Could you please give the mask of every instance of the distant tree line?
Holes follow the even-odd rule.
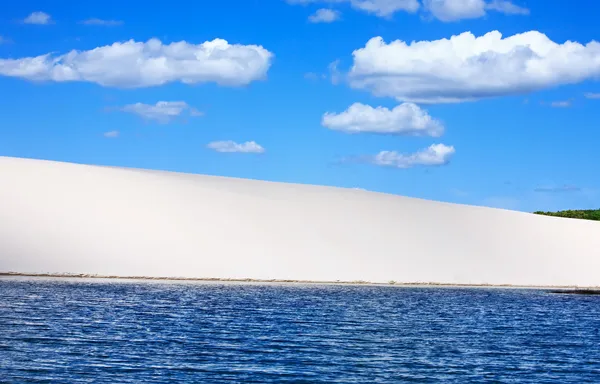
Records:
[[[559,217],[571,218],[580,219],[600,221],[600,209],[595,210],[567,210],[555,212],[551,212],[537,211],[533,213],[535,214]]]

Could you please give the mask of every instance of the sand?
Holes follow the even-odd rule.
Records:
[[[600,287],[600,222],[540,216],[528,213],[431,201],[352,189],[281,183],[157,171],[96,166],[28,159],[0,157],[0,272],[30,274],[88,274],[106,276],[316,281],[424,283],[472,285],[565,286]]]

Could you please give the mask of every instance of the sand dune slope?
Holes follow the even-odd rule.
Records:
[[[128,276],[313,280],[317,281],[426,282],[464,284],[499,284],[561,286],[565,285],[600,286],[600,223],[538,216],[525,213],[443,203],[349,189],[277,183],[143,170],[114,168],[35,160],[0,157],[0,272],[41,273],[81,273]]]

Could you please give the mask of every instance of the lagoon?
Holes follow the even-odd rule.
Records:
[[[600,375],[600,296],[562,295],[536,289],[460,288],[279,284],[242,284],[23,278],[0,278],[0,377],[7,382],[138,382],[152,383],[167,382],[254,382],[271,383],[432,382],[464,383],[492,382],[579,383],[596,381]]]

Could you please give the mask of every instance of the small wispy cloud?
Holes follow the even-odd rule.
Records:
[[[492,0],[486,5],[486,9],[498,12],[509,15],[530,15],[530,10],[524,7],[519,6],[507,0]]]
[[[1,35],[0,36],[0,45],[3,44],[7,44],[12,42],[11,40]]]
[[[265,152],[265,149],[260,145],[254,141],[249,141],[242,143],[237,143],[233,141],[229,140],[227,141],[218,141],[212,142],[207,145],[208,148],[218,152],[227,153],[254,153],[259,154]]]
[[[452,188],[451,190],[450,188],[450,193],[457,197],[465,197],[469,196],[469,193],[463,190],[456,188]]]
[[[340,60],[339,59],[334,61],[328,65],[328,69],[332,84],[336,85],[340,83],[342,79],[342,73],[339,71],[338,66],[340,62]]]
[[[309,22],[314,23],[331,23],[340,19],[340,12],[335,10],[324,8],[319,9],[313,14],[308,17]]]
[[[336,4],[349,3],[352,8],[362,12],[375,15],[384,18],[390,18],[394,13],[403,11],[405,12],[414,13],[418,11],[420,5],[418,0],[285,0],[290,4],[296,4],[305,5],[313,3]]]
[[[327,76],[324,74],[318,74],[314,72],[308,72],[304,74],[304,78],[307,80],[314,81],[316,81],[320,79],[325,79]]]
[[[584,97],[588,99],[600,99],[600,93],[589,93],[589,92],[584,94]]]
[[[456,21],[464,19],[471,19],[480,18],[486,16],[488,12],[496,12],[508,15],[530,15],[530,10],[524,7],[520,6],[509,0],[395,0],[285,0],[290,4],[299,4],[304,5],[317,3],[332,4],[337,4],[348,3],[353,9],[387,19],[390,19],[396,12],[405,12],[414,14],[421,9],[437,19],[446,22]]]
[[[135,114],[147,120],[153,120],[162,123],[167,123],[180,116],[186,114],[191,117],[198,117],[203,115],[202,112],[190,106],[185,101],[160,101],[155,104],[149,104],[139,103],[131,104],[118,108],[119,111]]]
[[[119,131],[115,130],[111,131],[109,131],[104,133],[103,136],[107,138],[115,138],[119,137],[120,134]]]
[[[27,24],[44,25],[52,24],[54,22],[53,21],[50,15],[44,12],[38,11],[32,13],[23,20],[23,23]]]
[[[470,0],[466,1],[448,0],[422,0],[424,11],[442,22],[454,22],[467,19],[475,19],[484,17],[490,12],[496,12],[508,15],[530,15],[529,9],[519,6],[508,0]]]
[[[555,101],[550,103],[551,107],[558,108],[567,108],[571,106],[572,106],[572,100],[564,100],[562,101]]]
[[[124,24],[124,22],[119,20],[107,20],[95,18],[92,18],[85,20],[78,22],[83,25],[94,26],[120,26]]]
[[[561,192],[577,192],[581,191],[581,188],[573,185],[564,185],[560,186],[542,186],[534,188],[534,192],[560,193]]]

